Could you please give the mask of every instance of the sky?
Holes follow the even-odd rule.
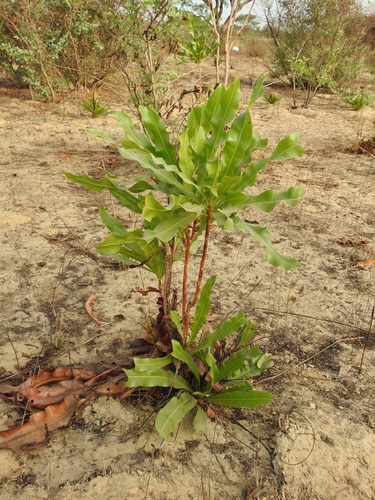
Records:
[[[257,20],[259,21],[261,26],[263,26],[266,24],[263,12],[263,5],[266,3],[271,3],[272,5],[272,0],[269,2],[266,0],[256,0],[254,6],[252,13],[257,16]],[[371,12],[375,12],[375,0],[359,0],[359,3],[361,3],[365,9],[369,9]],[[230,12],[229,8],[225,8],[223,14],[224,20],[228,16]],[[248,4],[241,13],[247,13],[249,8]],[[201,0],[197,0],[197,3],[201,3]]]

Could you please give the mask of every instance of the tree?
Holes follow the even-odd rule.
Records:
[[[222,24],[221,24],[224,7],[226,6],[226,0],[203,0],[210,10],[213,28],[215,32],[217,44],[216,61],[216,72],[217,84],[220,81],[219,70],[220,50],[222,50],[225,61],[225,67],[224,84],[228,85],[230,64],[230,55],[236,39],[242,31],[247,25],[252,15],[251,13],[256,0],[229,0],[230,13]],[[241,11],[249,5],[249,12],[242,17],[242,24],[238,27],[238,17]]]
[[[363,40],[365,29],[363,21],[364,17],[361,11],[359,3],[355,0],[276,0],[276,13],[272,14],[270,7],[266,8],[266,19],[273,39],[277,48],[275,62],[277,71],[280,76],[286,76],[295,90],[298,88],[304,90],[304,99],[303,106],[307,107],[319,88],[324,87],[331,91],[337,91],[349,85],[361,72],[365,54],[365,48]]]

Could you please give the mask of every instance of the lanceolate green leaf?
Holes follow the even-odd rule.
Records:
[[[149,151],[155,154],[155,149],[148,137],[144,134],[140,133],[130,118],[126,113],[122,112],[116,112],[119,124],[123,129],[125,133],[127,139],[132,141],[139,145],[140,147]]]
[[[240,368],[243,365],[247,352],[248,354],[249,348],[245,347],[240,350],[232,354],[229,358],[219,369],[218,380],[222,380],[226,379],[234,372]]]
[[[256,196],[248,196],[246,202],[238,206],[238,208],[244,208],[248,206],[254,206],[260,210],[267,213],[273,210],[277,203],[282,202],[291,208],[295,207],[306,192],[306,190],[302,188],[292,187],[287,191],[267,190]]]
[[[242,390],[236,391],[232,391],[226,392],[225,390],[209,397],[208,400],[212,403],[229,407],[236,408],[256,408],[261,405],[264,405],[269,403],[273,400],[274,396],[267,392],[251,390],[243,391]]]
[[[180,136],[180,144],[178,152],[179,156],[179,160],[180,168],[183,173],[190,178],[192,178],[195,170],[195,166],[192,159],[193,156],[190,144],[190,140],[188,135],[188,131],[186,128]]]
[[[199,405],[197,405],[196,410],[197,412],[194,418],[193,423],[194,430],[197,432],[206,432],[207,430],[207,415],[203,408]]]
[[[158,202],[151,194],[146,194],[142,214],[142,215],[145,220],[151,221],[156,218],[162,219],[167,218],[171,216],[171,212]]]
[[[268,260],[271,264],[275,266],[279,266],[286,270],[300,267],[300,263],[295,259],[281,254],[273,247],[268,229],[264,227],[255,226],[255,225],[247,223],[243,221],[237,217],[233,217],[235,227],[243,231],[247,231],[251,233],[254,241],[264,244],[266,248],[266,255]]]
[[[144,233],[144,239],[149,241],[156,237],[161,241],[166,242],[170,241],[176,233],[179,228],[185,228],[197,218],[199,214],[188,212],[181,212],[177,214],[172,216],[167,220],[161,222],[152,230],[146,230]]]
[[[153,108],[146,108],[143,106],[139,107],[143,123],[149,134],[151,140],[155,146],[156,155],[161,157],[165,160],[167,164],[173,165],[177,165],[176,149],[169,141],[169,135],[162,120]]]
[[[190,199],[198,203],[201,201],[195,196],[194,191],[191,187],[185,185],[186,178],[182,172],[177,172],[176,167],[166,164],[163,159],[158,159],[154,157],[146,151],[128,149],[120,148],[119,150],[121,155],[125,158],[138,162],[141,166],[151,173],[156,179],[167,186],[174,186],[179,190],[178,194],[184,194]],[[160,168],[154,164],[154,160],[159,161]],[[164,191],[167,194],[171,194],[170,190]],[[188,183],[193,184],[193,180]],[[172,171],[173,167],[175,171]],[[199,188],[197,188],[198,192]]]
[[[189,345],[193,344],[209,313],[210,309],[210,300],[212,288],[216,280],[216,275],[212,275],[206,282],[201,291],[200,297],[197,304],[196,309],[191,327],[191,334],[189,339],[188,344]]]
[[[238,313],[233,317],[229,320],[223,323],[217,328],[215,332],[211,334],[207,334],[203,339],[190,353],[193,354],[201,351],[230,335],[234,333],[245,324],[248,320],[245,318],[243,313]]]
[[[77,176],[66,172],[64,174],[70,181],[81,184],[85,188],[92,191],[96,192],[100,192],[104,189],[108,189],[115,198],[119,200],[122,204],[131,210],[137,213],[141,213],[141,210],[139,206],[139,200],[128,192],[124,187],[119,186],[113,181],[107,178],[104,178],[100,180],[95,180],[86,175]]]
[[[270,158],[263,158],[254,162],[245,169],[242,175],[242,177],[238,184],[233,187],[233,190],[240,191],[249,186],[253,186],[256,181],[257,173],[262,170],[264,170],[270,161]]]
[[[173,360],[171,356],[167,356],[162,358],[134,358],[135,367],[134,370],[138,372],[149,372],[154,370],[158,370],[170,364]]]
[[[161,438],[167,438],[177,426],[188,412],[196,406],[197,400],[189,394],[184,392],[178,397],[173,397],[159,412],[156,418],[155,426]]]
[[[142,230],[136,230],[123,235],[111,234],[101,243],[96,248],[98,252],[102,255],[116,259],[129,265],[134,265],[138,263],[157,275],[159,279],[162,279],[164,272],[164,260],[163,249],[155,242],[148,243],[142,239]]]
[[[209,380],[207,382],[205,386],[205,391],[209,391],[216,382],[220,380],[219,377],[219,371],[216,360],[212,353],[210,351],[206,354],[205,359],[206,363],[210,368],[208,375]]]
[[[173,310],[171,310],[170,313],[171,318],[176,327],[179,334],[182,335],[183,333],[183,331],[181,321],[177,311]],[[172,339],[172,343],[174,342]]]
[[[273,366],[273,363],[269,354],[267,353],[262,355],[258,349],[258,354],[254,357],[245,360],[242,366],[235,371],[230,374],[227,378],[231,380],[238,379],[246,379],[257,376],[264,372],[267,369]]]
[[[248,106],[249,110],[258,98],[259,99],[264,93],[264,89],[263,85],[265,78],[266,80],[266,75],[257,80],[257,82],[252,92]]]
[[[236,169],[243,161],[252,138],[252,125],[250,113],[247,111],[237,117],[234,121],[229,131],[227,141],[223,150],[220,162],[221,167],[219,179],[221,179],[225,176],[233,176]]]
[[[115,145],[115,143],[113,139],[107,133],[99,131],[92,129],[86,129],[86,133],[93,136],[98,137],[104,140],[110,144],[113,145]]]
[[[153,191],[154,189],[155,191],[155,186],[150,184],[147,182],[143,180],[144,181],[139,181],[134,184],[130,187],[128,189],[129,192],[136,193],[140,193],[149,190]]]
[[[129,370],[124,370],[128,378],[126,385],[128,387],[157,387],[155,386],[164,387],[173,387],[177,389],[184,389],[190,392],[193,392],[192,388],[185,379],[171,371],[166,371],[162,369],[145,372],[140,372],[133,369]]]
[[[238,108],[240,96],[240,81],[237,76],[232,83],[221,97],[220,102],[219,110],[213,117],[211,122],[212,136],[206,141],[207,158],[210,159],[214,149],[218,147],[222,143],[226,136],[225,128],[224,127],[233,120]]]
[[[128,232],[126,228],[123,225],[120,220],[110,214],[103,207],[99,207],[99,214],[104,224],[114,235],[119,236],[123,236],[127,234]]]
[[[235,186],[241,181],[241,177],[237,176],[224,176],[221,181],[216,190],[217,192],[217,196],[226,196],[228,190],[232,189]],[[238,194],[242,195],[242,192]]]
[[[198,382],[199,384],[200,382],[200,377],[197,366],[196,365],[191,355],[185,350],[183,348],[179,342],[175,340],[172,340],[173,351],[172,351],[171,355],[182,362],[187,364],[189,368],[194,375]]]
[[[188,116],[186,129],[188,134],[189,139],[191,139],[196,132],[198,128],[202,126],[203,115],[204,111],[206,105],[200,104],[199,104],[193,108],[190,112]],[[213,95],[214,94],[212,94],[211,99]]]
[[[254,336],[256,332],[257,325],[249,321],[249,323],[245,325],[241,333],[240,345],[248,345],[250,341]]]
[[[272,161],[280,161],[288,159],[293,158],[301,154],[305,151],[302,147],[298,145],[299,138],[299,134],[295,133],[287,137],[280,141],[270,157]]]
[[[212,128],[212,120],[215,115],[219,112],[221,104],[221,100],[226,91],[224,85],[219,84],[212,94],[205,105],[203,106],[202,119],[201,123],[206,133],[208,133]],[[196,123],[192,123],[190,137],[192,137],[195,124]]]

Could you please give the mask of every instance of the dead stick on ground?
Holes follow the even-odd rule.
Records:
[[[363,338],[361,337],[348,337],[346,338],[340,339],[332,343],[326,347],[322,349],[313,355],[305,359],[293,366],[271,377],[269,377],[253,383],[253,385],[256,385],[263,382],[275,379],[288,373],[292,371],[303,364],[318,356],[325,351],[329,349],[335,345],[346,341],[352,341],[357,340]]]
[[[95,322],[101,326],[104,326],[93,312],[91,305],[91,304],[96,297],[97,296],[93,293],[91,293],[88,299],[85,304],[85,308],[90,317],[91,320]]]
[[[361,360],[359,370],[359,372],[360,374],[362,370],[365,353],[367,346],[372,327],[373,319],[374,321],[375,305],[372,310],[372,312],[370,320],[369,328],[366,334],[364,346],[363,348]]]

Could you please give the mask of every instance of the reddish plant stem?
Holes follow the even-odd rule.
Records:
[[[183,272],[182,297],[182,312],[183,334],[183,338],[186,339],[188,331],[188,317],[186,313],[187,311],[187,291],[188,273],[189,259],[190,255],[191,241],[189,233],[189,228],[185,228],[185,239],[184,243],[185,251],[184,267]]]
[[[197,303],[201,293],[203,277],[205,265],[208,249],[208,245],[211,227],[212,215],[212,207],[209,205],[207,208],[207,214],[206,212],[207,219],[206,226],[204,243],[203,252],[201,260],[200,265],[196,288],[193,300],[187,305],[185,314],[183,317],[183,324],[189,326],[190,316],[190,311]],[[184,331],[184,339],[185,337],[185,329]],[[186,335],[187,337],[187,330]]]
[[[171,287],[172,271],[173,261],[172,248],[168,243],[164,243],[164,266],[165,272],[164,279],[163,302],[164,315],[167,316],[170,314],[170,295]]]
[[[186,340],[188,334],[189,320],[189,316],[187,313],[188,309],[187,300],[187,290],[188,276],[189,260],[190,256],[191,246],[197,233],[199,229],[199,224],[198,220],[195,220],[190,233],[189,228],[185,228],[185,241],[184,239],[185,254],[183,274],[182,295],[182,313],[183,335],[184,340]]]

